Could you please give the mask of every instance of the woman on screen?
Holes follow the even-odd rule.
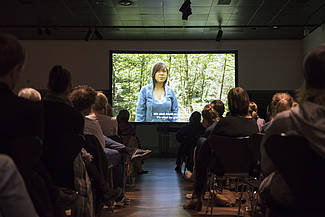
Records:
[[[152,69],[152,83],[142,87],[138,97],[138,104],[136,110],[136,122],[176,122],[178,118],[178,104],[175,93],[170,87],[166,85],[168,75],[168,71],[166,65],[161,62],[157,62]]]

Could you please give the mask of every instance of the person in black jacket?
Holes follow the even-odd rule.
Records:
[[[254,134],[258,132],[258,128],[255,119],[253,119],[248,115],[249,99],[248,95],[246,91],[240,87],[232,88],[228,93],[228,101],[229,109],[231,114],[225,118],[221,119],[216,125],[212,131],[210,135],[216,135],[234,137],[240,137],[249,136]],[[204,193],[206,188],[207,178],[207,170],[211,165],[212,160],[209,144],[205,142],[197,150],[198,154],[195,163],[196,167],[195,174],[196,179],[194,187],[194,191],[192,195],[192,200],[187,203],[183,206],[186,209],[191,209],[202,210],[202,197]],[[222,173],[222,169],[219,164],[214,166],[214,171],[221,170],[216,172]],[[217,160],[214,162],[218,162]]]
[[[14,36],[4,34],[0,34],[0,98],[4,105],[0,107],[1,116],[0,117],[0,153],[8,154],[15,162],[23,178],[32,201],[39,216],[44,217],[53,217],[54,213],[50,196],[50,191],[48,183],[47,172],[43,167],[41,159],[43,148],[43,112],[41,102],[34,102],[17,96],[12,92],[18,82],[24,68],[25,58],[25,50],[19,42]]]
[[[177,153],[176,166],[175,170],[179,173],[181,172],[181,168],[184,161],[185,159],[186,169],[187,169],[192,172],[193,168],[193,154],[196,143],[198,139],[202,134],[204,131],[204,129],[201,123],[201,114],[196,111],[191,114],[189,121],[189,123],[178,131],[176,135],[176,138],[180,145]]]

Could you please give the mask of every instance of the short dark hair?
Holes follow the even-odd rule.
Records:
[[[211,103],[212,107],[218,112],[220,118],[221,116],[222,118],[225,109],[224,104],[221,100],[213,100]]]
[[[158,71],[162,68],[165,68],[167,72],[167,77],[168,79],[168,70],[167,66],[163,63],[161,62],[157,62],[152,68],[152,80],[154,84],[156,83],[155,76]],[[164,85],[166,84],[167,80],[167,79],[164,81]]]
[[[228,104],[231,115],[238,116],[236,115],[243,116],[244,116],[248,114],[249,101],[249,97],[247,92],[242,88],[240,87],[235,87],[237,88],[232,88],[228,93],[228,97],[227,95],[228,100]]]
[[[128,110],[122,109],[124,110],[120,110],[118,115],[117,118],[118,122],[128,122],[128,121],[130,117],[130,112],[129,114]]]
[[[71,101],[75,109],[80,112],[84,110],[85,109],[90,109],[93,104],[95,103],[97,94],[96,90],[91,87],[87,85],[79,85],[73,89],[69,96],[69,98]]]
[[[49,75],[48,87],[50,88],[50,90],[56,93],[62,93],[67,90],[68,87],[71,86],[71,74],[68,70],[64,68],[60,65],[56,65],[50,70]]]
[[[26,54],[25,55],[25,50],[16,37],[12,36],[12,35],[0,33],[0,77],[7,75],[14,67],[18,65],[21,67],[24,65]]]

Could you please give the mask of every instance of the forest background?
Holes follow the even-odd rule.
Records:
[[[112,99],[113,115],[117,116],[118,112],[123,109],[127,109],[130,113],[130,121],[134,121],[138,98],[139,93],[142,87],[148,84],[152,83],[152,74],[151,70],[153,65],[157,62],[164,62],[168,69],[168,80],[167,85],[171,87],[174,91],[178,101],[179,122],[188,122],[189,117],[192,112],[197,111],[201,112],[205,105],[216,99],[220,99],[225,103],[226,111],[228,113],[227,95],[228,91],[235,86],[235,53],[183,54],[157,54],[149,53],[145,54],[123,53],[113,53],[112,56],[113,69],[112,74]]]

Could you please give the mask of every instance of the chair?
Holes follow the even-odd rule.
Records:
[[[256,164],[259,159],[259,145],[261,141],[263,134],[259,134],[249,137],[242,137],[238,138],[232,137],[218,136],[214,135],[209,137],[207,141],[212,151],[214,157],[217,161],[216,169],[219,170],[221,169],[224,172],[222,178],[235,178],[242,183],[241,191],[239,200],[239,204],[237,216],[239,216],[241,208],[244,188],[244,185],[248,187],[254,187],[247,181],[250,179],[254,179],[250,175],[251,170],[256,167]],[[251,189],[252,195],[250,196],[251,202],[252,210],[255,210],[254,197],[254,191],[255,190]],[[214,182],[214,177],[212,183],[213,189],[215,185]],[[211,215],[213,210],[213,205],[211,205]],[[236,188],[238,192],[238,187],[236,187]],[[212,194],[214,191],[212,188]],[[207,210],[208,213],[208,207]]]
[[[266,151],[268,155],[273,162],[277,170],[287,183],[293,195],[295,207],[292,211],[296,216],[324,216],[325,212],[323,208],[324,204],[325,186],[325,159],[321,157],[311,149],[311,146],[307,140],[303,137],[295,135],[285,136],[287,135],[272,135],[267,140],[265,144]]]

